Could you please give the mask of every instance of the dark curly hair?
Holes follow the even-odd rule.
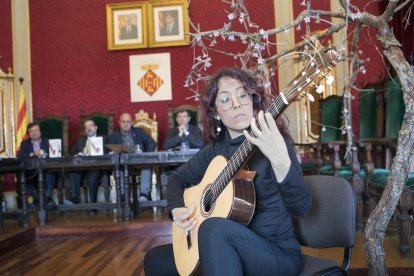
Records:
[[[252,95],[254,115],[255,117],[260,110],[266,111],[270,104],[270,99],[268,96],[258,84],[254,77],[249,73],[241,69],[235,68],[223,68],[210,77],[203,92],[200,96],[199,103],[199,116],[203,129],[204,138],[208,141],[215,140],[219,140],[224,138],[224,134],[226,131],[226,126],[221,125],[222,130],[219,134],[216,131],[217,120],[215,115],[217,114],[216,107],[216,97],[219,90],[219,80],[226,77],[238,80],[243,84],[245,90]],[[277,124],[282,134],[287,135],[287,131],[285,123],[281,119],[277,119]]]

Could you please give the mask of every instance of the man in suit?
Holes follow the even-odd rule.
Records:
[[[97,203],[97,196],[99,180],[101,176],[101,170],[89,170],[80,172],[76,171],[69,174],[71,196],[73,197],[71,199],[74,204],[80,203],[80,187],[82,178],[86,178],[89,195],[90,203]],[[98,128],[93,120],[86,120],[84,123],[84,135],[80,136],[73,148],[71,149],[70,154],[73,155],[79,154],[86,155],[91,155],[91,147],[94,146],[90,138],[97,137],[97,132]]]
[[[164,23],[161,29],[160,30],[160,36],[178,35],[179,34],[178,23],[177,24],[178,15],[176,11],[167,11],[163,12]]]
[[[177,126],[170,129],[169,134],[163,144],[164,149],[182,149],[180,150],[202,148],[204,145],[204,143],[200,129],[198,127],[190,125],[189,123],[191,119],[189,112],[186,110],[179,110],[176,114],[176,118]]]
[[[120,38],[121,40],[128,39],[137,39],[138,37],[138,29],[136,24],[132,24],[132,21],[131,16],[125,16],[125,24],[121,29]]]
[[[27,131],[29,138],[22,141],[17,157],[20,159],[35,158],[47,158],[49,154],[49,143],[48,139],[42,136],[39,124],[37,122],[33,122],[28,124]],[[37,204],[38,198],[35,192],[35,185],[38,179],[37,171],[31,170],[25,173],[26,186],[29,204]],[[55,204],[52,198],[53,194],[53,188],[55,180],[55,174],[47,171],[44,175],[44,182],[46,186],[47,198],[47,209],[54,209]],[[19,198],[21,197],[20,185],[18,185],[17,193]],[[17,202],[21,202],[19,199]]]
[[[119,130],[114,131],[109,138],[108,141],[109,144],[121,144],[128,148],[136,148],[137,145],[139,145],[140,150],[146,152],[150,152],[154,151],[156,147],[156,143],[150,136],[145,133],[143,129],[139,128],[132,127],[132,119],[131,115],[127,113],[120,114],[119,125]],[[150,168],[141,168],[140,198],[139,196],[140,201],[145,201],[150,199],[150,192],[151,170]],[[135,172],[131,172],[132,176]]]

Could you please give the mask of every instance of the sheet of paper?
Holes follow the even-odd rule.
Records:
[[[103,149],[103,138],[101,137],[89,137],[89,139],[91,144],[91,148],[90,155],[93,156],[97,156],[102,155],[104,154]]]
[[[50,139],[49,142],[49,156],[50,158],[54,158],[61,157],[62,155],[62,144],[61,139]]]

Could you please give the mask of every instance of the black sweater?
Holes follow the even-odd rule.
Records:
[[[302,172],[294,150],[291,144],[285,139],[290,157],[291,161],[291,168],[282,183],[278,183],[271,165],[270,161],[257,149],[247,163],[248,170],[256,171],[254,182],[256,193],[256,209],[252,220],[248,226],[253,231],[282,247],[299,249],[299,243],[296,241],[291,216],[302,216],[306,214],[311,205],[311,195],[303,180]],[[193,158],[172,173],[168,180],[168,212],[175,208],[184,206],[183,195],[184,189],[200,183],[209,164],[215,156],[220,155],[230,158],[244,140],[245,138],[243,135],[232,140],[227,132],[225,139],[211,143],[205,147]]]

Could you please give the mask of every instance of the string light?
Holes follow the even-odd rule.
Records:
[[[334,77],[331,75],[329,75],[326,80],[326,82],[328,85],[332,85],[334,81]]]

